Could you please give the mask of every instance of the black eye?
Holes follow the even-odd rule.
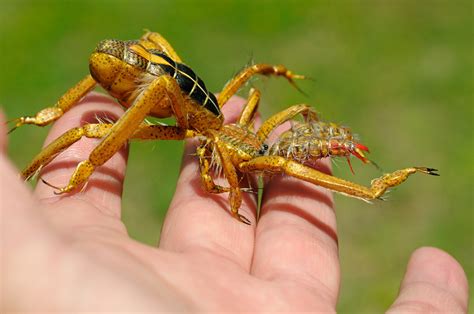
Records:
[[[267,144],[263,144],[260,150],[259,149],[259,154],[262,155],[264,155],[268,149],[268,145]]]

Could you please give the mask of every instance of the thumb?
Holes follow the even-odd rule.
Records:
[[[4,114],[2,110],[0,110],[0,153],[6,153],[7,143],[7,131],[6,122]]]
[[[412,255],[408,264],[405,276],[401,284],[399,295],[387,313],[413,312],[428,313],[426,312],[461,313],[466,313],[468,302],[468,285],[466,276],[460,264],[451,256],[445,252],[439,249],[430,247],[424,247],[416,250]]]

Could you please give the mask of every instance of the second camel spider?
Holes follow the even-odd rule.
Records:
[[[202,134],[205,136],[197,150],[200,164],[201,179],[206,190],[211,193],[219,193],[228,192],[231,212],[233,216],[246,224],[250,224],[250,220],[238,213],[242,202],[239,173],[259,173],[265,175],[282,173],[326,188],[345,195],[366,200],[381,198],[387,189],[398,185],[405,181],[411,174],[418,172],[437,176],[436,169],[424,167],[412,167],[385,174],[379,178],[372,180],[370,188],[323,173],[308,165],[320,158],[330,156],[335,157],[339,156],[348,158],[351,154],[367,163],[368,159],[363,155],[368,149],[354,140],[349,129],[329,123],[320,122],[314,110],[307,105],[303,104],[291,106],[267,119],[257,131],[253,131],[253,118],[258,104],[259,94],[257,90],[252,90],[247,104],[244,108],[237,123],[223,125],[219,130],[208,129]],[[305,118],[306,122],[282,134],[277,140],[270,150],[265,142],[272,131],[278,126],[301,113]],[[222,169],[224,176],[228,183],[228,187],[217,185],[213,181],[210,171],[213,165],[218,169]],[[312,143],[313,149],[309,148]],[[328,131],[333,134],[328,135]]]

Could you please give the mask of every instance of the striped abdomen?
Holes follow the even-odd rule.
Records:
[[[165,63],[155,63],[151,61],[150,62],[147,69],[151,74],[156,74],[151,71],[156,70],[157,66],[176,80],[182,91],[191,98],[213,113],[218,117],[221,113],[217,101],[214,95],[208,91],[203,81],[197,76],[192,69],[184,64],[176,62],[164,53],[159,51],[150,51],[153,55],[161,58],[167,62]]]
[[[276,155],[291,159],[304,163],[311,163],[323,157],[346,157],[352,154],[355,148],[356,142],[354,141],[353,134],[350,129],[336,124],[320,121],[302,123],[294,122],[291,129],[281,134],[272,146],[270,150],[270,155]]]
[[[96,51],[111,55],[119,59],[152,75],[158,76],[167,74],[174,78],[180,87],[182,92],[211,112],[217,116],[221,115],[217,100],[213,94],[208,91],[203,81],[187,66],[181,63],[176,62],[163,52],[158,50],[149,50],[140,45],[138,41],[103,40],[97,46]]]

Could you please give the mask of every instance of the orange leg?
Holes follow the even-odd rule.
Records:
[[[242,200],[241,190],[239,184],[239,179],[235,167],[232,162],[231,153],[214,135],[208,135],[208,140],[197,149],[197,154],[199,158],[201,180],[203,185],[207,192],[216,194],[219,193],[229,192],[229,201],[230,203],[232,216],[244,223],[250,225],[250,221],[243,215],[239,214],[239,210]],[[225,187],[215,184],[209,172],[210,172],[209,158],[211,158],[212,151],[208,147],[212,147],[218,155],[219,160],[225,177],[230,187]]]
[[[106,135],[112,127],[112,124],[107,124],[87,124],[81,127],[72,128],[64,133],[40,151],[21,173],[22,178],[26,180],[30,179],[35,173],[48,164],[60,153],[84,136],[90,138],[100,138]]]
[[[247,103],[243,109],[241,114],[237,123],[241,125],[249,125],[249,129],[250,128],[253,129],[250,125],[253,121],[252,121],[256,112],[257,111],[261,94],[257,89],[252,88],[249,93],[249,96],[247,100]]]
[[[315,111],[308,105],[304,104],[294,105],[274,115],[265,121],[260,128],[256,134],[258,139],[262,143],[266,140],[268,136],[276,127],[289,120],[293,118],[297,115],[301,113],[308,119],[312,119],[316,120],[318,119]]]
[[[169,77],[165,76],[161,76],[154,80],[135,102],[129,108],[125,113],[112,127],[108,133],[104,138],[91,153],[88,159],[81,162],[75,169],[67,186],[58,189],[57,194],[69,192],[86,182],[95,169],[97,167],[103,164],[108,160],[131,138],[145,118],[155,106],[168,105],[168,99],[175,100],[182,99],[172,93],[176,90],[176,81]],[[184,106],[184,103],[178,103],[177,106]]]
[[[27,180],[31,178],[34,174],[49,163],[60,153],[83,137],[92,138],[103,138],[109,133],[113,126],[113,124],[107,123],[98,123],[96,124],[87,124],[81,127],[73,128],[67,131],[43,149],[29,164],[21,173],[22,177]],[[132,139],[148,140],[181,140],[185,138],[186,130],[175,126],[153,125],[142,124],[135,132],[132,137]]]
[[[265,75],[269,75],[282,76],[286,78],[290,83],[290,84],[294,85],[294,79],[304,79],[304,76],[294,74],[282,65],[256,64],[255,65],[248,67],[244,69],[239,73],[230,81],[226,85],[223,89],[219,94],[218,101],[219,106],[222,107],[229,99],[233,95],[254,75],[258,74]]]
[[[146,31],[146,33],[141,37],[140,42],[141,45],[148,49],[152,48],[153,49],[157,49],[164,52],[175,61],[179,63],[182,63],[181,59],[166,39],[158,33],[154,32]]]
[[[200,174],[202,183],[207,192],[217,194],[231,191],[230,188],[221,186],[215,184],[210,174],[210,167],[209,160],[211,152],[208,151],[205,146],[210,143],[209,142],[197,148],[197,155],[199,158]]]
[[[240,171],[244,172],[263,171],[275,173],[284,173],[291,176],[326,188],[338,193],[368,201],[374,199],[380,198],[388,188],[394,187],[402,183],[412,174],[418,172],[433,175],[438,175],[435,169],[423,167],[413,167],[400,170],[384,175],[379,178],[372,180],[370,188],[357,184],[329,175],[323,173],[313,168],[300,164],[300,163],[277,156],[262,156],[246,162],[242,162],[238,167]]]
[[[40,111],[34,116],[28,116],[20,117],[11,121],[16,125],[9,131],[9,133],[21,126],[27,124],[33,124],[39,126],[45,126],[60,118],[63,114],[75,105],[91,90],[96,86],[96,82],[91,75],[88,75],[74,86],[67,91],[57,102],[54,106],[46,108]]]
[[[223,169],[225,177],[229,184],[229,200],[231,208],[231,212],[234,217],[240,221],[246,224],[251,225],[250,221],[244,216],[239,213],[239,209],[242,203],[242,198],[241,191],[239,185],[239,179],[235,167],[232,162],[231,153],[227,149],[224,144],[218,141],[215,141],[215,147],[219,154]]]

